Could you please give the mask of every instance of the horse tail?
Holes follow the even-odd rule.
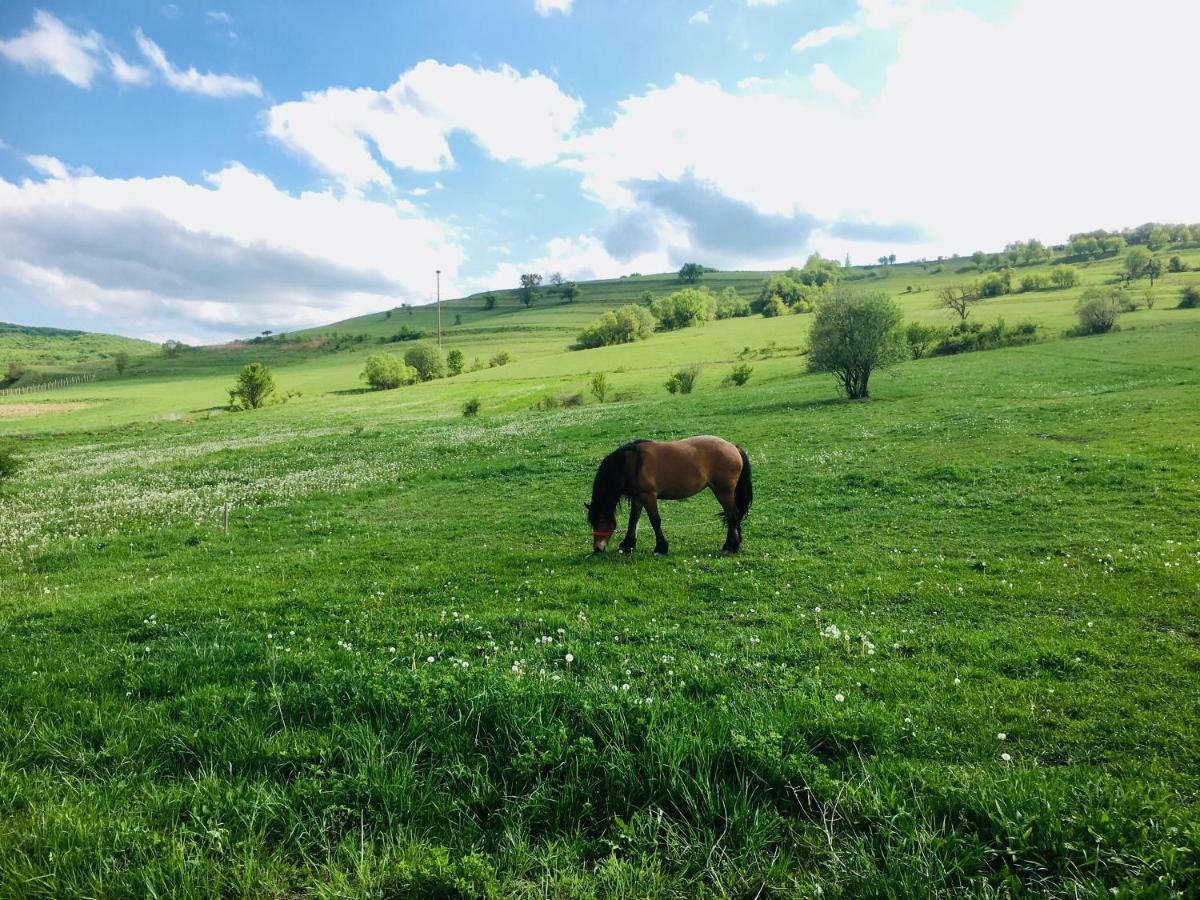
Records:
[[[738,447],[742,462],[742,470],[735,487],[735,502],[740,518],[744,518],[748,514],[753,498],[753,493],[750,461],[746,453],[742,448]]]

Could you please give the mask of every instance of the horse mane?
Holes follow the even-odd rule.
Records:
[[[630,495],[626,482],[626,464],[627,454],[632,451],[636,454],[635,475],[641,464],[641,457],[638,448],[640,444],[646,443],[646,439],[635,439],[622,444],[602,460],[597,470],[594,482],[591,507],[601,512],[615,511],[623,499]]]

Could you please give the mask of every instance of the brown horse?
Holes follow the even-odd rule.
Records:
[[[616,510],[623,497],[630,500],[629,524],[619,550],[628,553],[635,549],[637,524],[644,508],[656,535],[655,555],[667,555],[668,545],[661,528],[658,500],[678,500],[691,497],[708,486],[720,503],[728,534],[722,552],[729,554],[736,553],[742,542],[741,523],[748,512],[753,498],[750,463],[745,451],[720,437],[700,436],[668,442],[637,440],[621,445],[601,462],[594,480],[592,502],[585,505],[593,532],[594,552],[602,553],[617,526]]]

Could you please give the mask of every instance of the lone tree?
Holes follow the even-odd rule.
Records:
[[[581,290],[576,283],[572,281],[567,281],[561,288],[561,294],[566,303],[573,303],[576,298],[581,294]]]
[[[162,344],[162,349],[165,355],[169,358],[175,358],[185,349],[185,345],[181,342],[173,339],[169,339]]]
[[[1155,281],[1163,275],[1165,267],[1161,259],[1157,257],[1152,257],[1146,264],[1145,274],[1149,277],[1151,289],[1153,288]]]
[[[680,282],[687,284],[694,284],[699,282],[703,276],[705,269],[701,264],[691,262],[683,265],[677,274]]]
[[[119,376],[124,374],[129,364],[129,354],[124,351],[118,351],[113,358],[116,371]]]
[[[850,399],[865,399],[869,397],[868,382],[873,371],[895,363],[910,356],[901,326],[903,316],[897,304],[882,292],[859,294],[841,291],[834,294],[818,306],[810,336],[809,370],[832,373]]]
[[[1134,247],[1127,252],[1124,262],[1124,274],[1127,281],[1135,280],[1145,275],[1152,258],[1151,254],[1144,247]]]
[[[444,364],[440,349],[431,343],[422,341],[414,344],[407,350],[404,356],[404,363],[416,370],[421,381],[428,381],[442,377],[444,373]]]
[[[230,409],[257,409],[269,403],[275,395],[276,390],[271,371],[260,363],[249,363],[242,370],[233,388],[229,390]]]
[[[564,283],[565,279],[561,272],[554,272],[549,276],[548,281],[556,287],[561,287]]]
[[[963,323],[967,319],[970,309],[970,304],[976,300],[977,296],[974,290],[961,286],[950,286],[939,289],[938,295],[940,305],[958,315]]]
[[[489,293],[484,296],[484,310],[491,310],[495,308],[497,300],[496,295]]]
[[[456,376],[462,373],[465,367],[465,358],[463,352],[459,349],[452,349],[447,353],[446,364],[449,376]]]
[[[542,275],[535,273],[528,273],[520,275],[520,298],[527,308],[531,306],[532,302],[536,299],[536,288],[542,283]]]
[[[363,371],[360,377],[367,381],[371,388],[377,390],[390,390],[406,384],[411,384],[418,380],[418,372],[391,354],[373,354],[368,357]]]

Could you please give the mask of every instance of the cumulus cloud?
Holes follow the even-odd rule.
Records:
[[[436,171],[450,167],[454,162],[446,136],[459,130],[472,136],[492,158],[529,165],[546,164],[556,159],[573,130],[584,105],[561,91],[553,80],[535,71],[525,76],[507,65],[491,71],[427,60],[411,68],[386,90],[336,88],[307,94],[300,100],[275,105],[267,112],[268,133],[347,185],[359,187],[369,184],[389,185],[392,181],[379,160],[401,169]]]
[[[104,43],[101,37],[95,30],[84,33],[74,31],[53,15],[37,9],[32,26],[11,39],[0,40],[0,55],[32,71],[58,75],[78,87],[89,88],[100,67],[99,55]]]
[[[134,33],[138,46],[143,55],[169,86],[177,90],[220,98],[247,96],[262,97],[262,89],[257,79],[225,74],[203,73],[192,67],[182,70],[172,64],[161,47],[143,33],[140,28]]]
[[[854,19],[841,24],[819,28],[808,32],[793,44],[794,52],[802,52],[822,46],[838,38],[854,37],[868,29],[887,29],[902,25],[917,18],[927,6],[927,0],[858,0],[858,12]]]
[[[441,267],[444,283],[452,292],[464,254],[453,229],[415,214],[410,204],[376,202],[324,192],[293,195],[278,189],[268,178],[238,165],[229,166],[197,185],[178,178],[116,179],[72,174],[62,162],[40,156],[28,161],[50,177],[13,184],[0,178],[0,293],[26,304],[139,323],[143,332],[226,337],[264,326],[299,328],[404,302],[425,301],[429,272]]]
[[[861,27],[853,23],[847,23],[839,25],[831,26],[816,29],[808,32],[793,44],[793,51],[800,52],[822,46],[837,38],[854,36],[861,32]]]
[[[535,0],[535,8],[539,15],[544,17],[556,12],[564,14],[570,14],[573,3],[573,0]]]

